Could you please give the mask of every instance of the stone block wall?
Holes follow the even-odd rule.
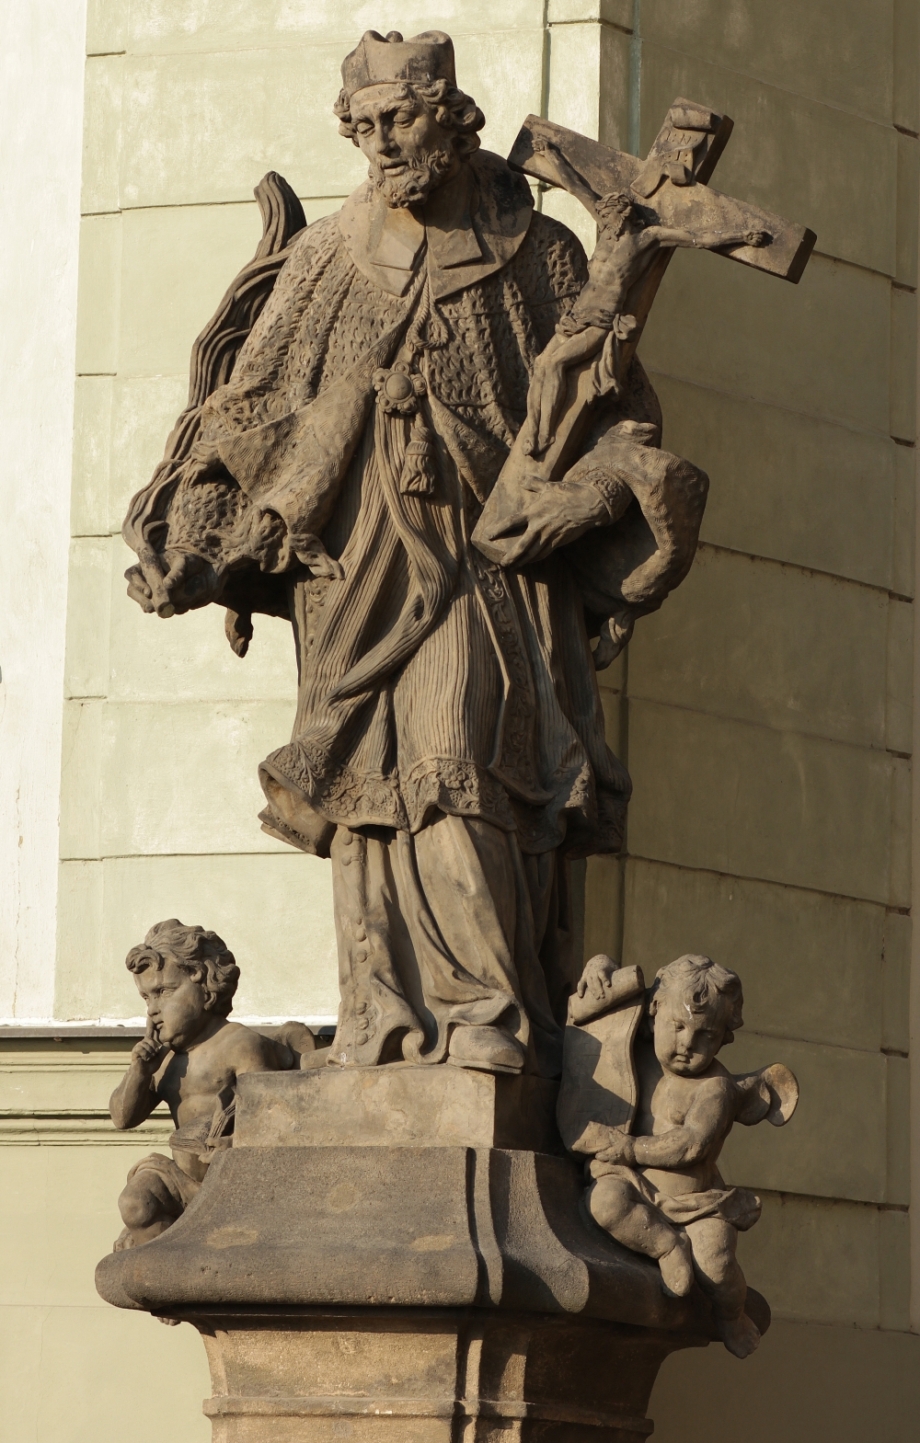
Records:
[[[618,935],[623,960],[651,971],[683,951],[706,951],[743,975],[748,1023],[725,1060],[739,1072],[782,1058],[798,1073],[804,1099],[794,1123],[781,1137],[737,1128],[724,1152],[725,1175],[762,1193],[765,1217],[738,1249],[749,1278],[763,1280],[779,1322],[760,1353],[736,1374],[716,1350],[669,1360],[652,1403],[659,1438],[687,1443],[764,1443],[777,1437],[908,1438],[919,1350],[910,1329],[909,1033],[915,448],[918,87],[915,7],[909,4],[763,3],[759,0],[639,0],[632,11],[632,73],[643,153],[674,95],[686,95],[732,115],[737,126],[712,184],[815,228],[818,248],[797,288],[773,282],[711,255],[676,254],[640,349],[664,407],[666,445],[704,467],[712,479],[699,556],[687,581],[658,614],[641,622],[619,669],[606,684],[611,722],[634,780],[626,857],[588,862],[587,949]]]
[[[706,950],[744,976],[748,1023],[726,1058],[738,1071],[782,1058],[800,1074],[804,1103],[788,1132],[736,1130],[724,1157],[728,1178],[761,1190],[765,1220],[741,1242],[745,1270],[772,1300],[777,1321],[759,1353],[743,1365],[714,1348],[668,1360],[651,1407],[661,1443],[912,1440],[920,1401],[918,1335],[910,1330],[909,1029],[915,444],[919,0],[464,0],[377,9],[322,0],[90,0],[87,36],[82,225],[54,1016],[92,1023],[137,1011],[123,955],[155,919],[175,914],[222,930],[243,965],[240,1015],[332,1017],[337,997],[328,868],[272,842],[258,830],[257,761],[290,732],[296,682],[287,625],[258,617],[251,655],[241,662],[227,648],[216,609],[163,624],[126,601],[122,573],[132,558],[117,534],[128,498],[149,476],[185,394],[189,346],[260,235],[252,188],[269,168],[291,180],[311,220],[336,208],[364,171],[330,114],[341,59],[365,27],[445,28],[455,36],[460,80],[487,112],[486,147],[504,153],[529,110],[643,154],[676,94],[727,110],[737,124],[715,184],[816,229],[819,248],[797,288],[700,253],[675,256],[640,349],[665,408],[665,444],[708,470],[712,484],[699,558],[681,591],[639,627],[625,657],[602,677],[612,740],[635,778],[626,857],[587,864],[585,950],[610,950],[651,972],[684,950]],[[210,1436],[196,1403],[208,1390],[198,1337],[106,1309],[92,1291],[92,1265],[114,1236],[119,1179],[157,1137],[114,1140],[104,1106],[126,1048],[100,1040],[0,1043],[0,1145],[15,1186],[4,1192],[3,1392],[22,1443],[150,1443],[166,1431],[180,1443]],[[541,200],[592,244],[584,215],[567,196]]]

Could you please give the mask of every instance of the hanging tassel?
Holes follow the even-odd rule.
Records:
[[[400,491],[404,494],[409,494],[430,496],[434,494],[436,477],[434,440],[426,425],[419,408],[414,415],[400,477]]]

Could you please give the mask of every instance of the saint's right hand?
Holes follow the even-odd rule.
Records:
[[[160,558],[145,562],[143,558],[125,572],[129,597],[137,602],[145,612],[168,616],[196,609],[215,599],[220,587],[221,580],[211,564],[205,558],[189,552],[167,552],[162,555],[161,565],[165,564],[165,576],[157,563]]]

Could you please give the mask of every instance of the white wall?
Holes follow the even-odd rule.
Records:
[[[49,1017],[53,1009],[61,729],[70,496],[84,65],[85,0],[0,0],[0,406],[0,835],[0,1019]]]

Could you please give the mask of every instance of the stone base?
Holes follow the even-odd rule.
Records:
[[[547,1153],[564,1152],[554,1117],[559,1084],[531,1076],[500,1075],[447,1065],[423,1066],[400,1063],[374,1068],[341,1068],[328,1066],[297,1073],[249,1073],[240,1078],[234,1146],[337,1146],[345,1142],[357,1146],[460,1146],[529,1150]]]
[[[654,1427],[644,1414],[661,1360],[684,1341],[660,1333],[562,1317],[469,1310],[338,1310],[297,1313],[194,1313],[188,1318],[202,1332],[211,1365],[215,1396],[204,1405],[212,1422],[214,1443],[432,1443],[613,1443],[643,1443]]]
[[[216,1155],[198,1195],[174,1225],[150,1243],[105,1257],[97,1269],[97,1288],[110,1303],[192,1322],[205,1337],[215,1395],[205,1406],[214,1426],[214,1443],[377,1443],[538,1443],[636,1443],[652,1430],[644,1412],[658,1368],[669,1351],[704,1345],[715,1336],[709,1306],[699,1290],[683,1300],[664,1295],[657,1265],[617,1245],[584,1214],[582,1164],[562,1153],[553,1122],[551,1086],[534,1080],[440,1068],[321,1069],[305,1074],[243,1077],[234,1146]],[[765,1302],[751,1292],[748,1310],[763,1332],[770,1318]]]

